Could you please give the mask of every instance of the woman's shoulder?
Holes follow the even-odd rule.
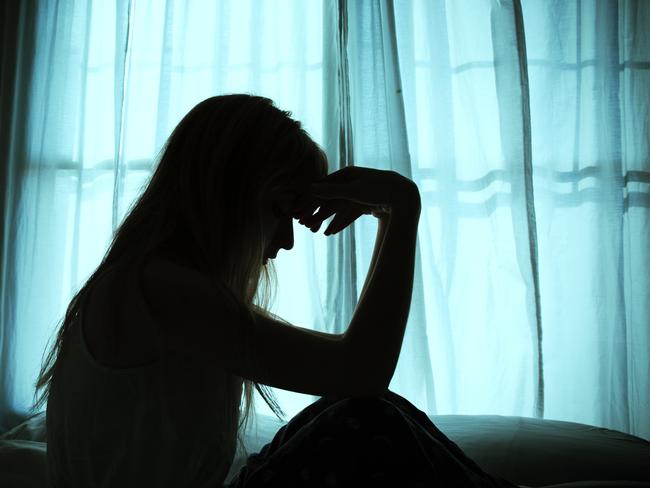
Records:
[[[82,326],[88,349],[93,357],[102,365],[119,368],[134,367],[150,363],[159,358],[159,351],[156,346],[157,332],[155,324],[142,305],[141,291],[133,277],[135,273],[130,270],[116,266],[109,268],[98,277],[89,289],[85,300]]]
[[[231,308],[238,308],[239,303],[230,289],[221,281],[215,278],[206,271],[201,269],[191,260],[163,254],[156,254],[150,256],[144,263],[142,268],[143,286],[153,305],[159,304],[171,293],[176,294],[180,291],[184,295],[194,294],[201,298],[206,298],[210,301]]]

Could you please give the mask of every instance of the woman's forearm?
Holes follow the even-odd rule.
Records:
[[[376,258],[366,279],[360,299],[344,337],[352,354],[363,359],[363,363],[367,364],[368,372],[383,388],[387,388],[398,360],[409,312],[413,285],[415,254],[420,207],[419,193],[414,194],[394,204],[389,218],[380,223],[378,238],[384,237],[375,246]]]
[[[368,285],[372,278],[376,264],[385,235],[388,223],[388,218],[383,217],[378,219],[378,224],[374,247],[370,263],[362,290],[359,296],[359,303],[362,300]]]

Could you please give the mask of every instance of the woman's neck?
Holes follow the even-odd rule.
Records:
[[[187,233],[182,233],[176,232],[161,244],[153,253],[154,257],[162,258],[198,271],[206,271],[200,266],[198,256],[200,251],[198,247],[189,237]]]

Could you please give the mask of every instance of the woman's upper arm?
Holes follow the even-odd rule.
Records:
[[[349,351],[342,335],[326,334],[287,324],[248,310],[227,293],[222,291],[202,274],[171,262],[162,260],[151,260],[143,270],[145,296],[159,327],[164,350],[182,350],[200,355],[235,375],[273,387],[320,396],[353,396],[380,393],[382,389],[369,373],[366,362]]]

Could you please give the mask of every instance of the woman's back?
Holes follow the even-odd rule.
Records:
[[[134,293],[125,293],[115,269],[110,269],[97,281],[87,297],[85,304],[83,331],[86,346],[94,359],[99,363],[108,367],[121,368],[136,367],[152,363],[160,359],[155,322]]]
[[[127,275],[116,267],[106,270],[83,300],[80,311],[67,333],[47,405],[48,458],[53,486],[217,486],[225,478],[233,458],[236,445],[236,432],[224,433],[226,417],[237,415],[241,394],[241,379],[195,357],[183,354],[159,356],[154,322],[142,290],[140,274],[131,269]]]

